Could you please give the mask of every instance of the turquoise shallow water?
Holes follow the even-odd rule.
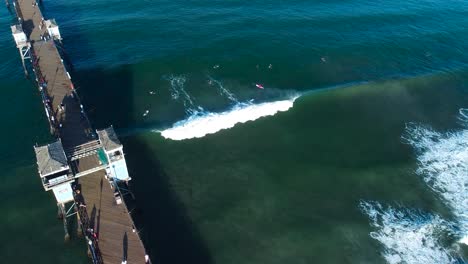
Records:
[[[449,205],[417,175],[416,152],[401,140],[408,122],[422,123],[441,131],[461,129],[457,110],[468,105],[467,89],[468,5],[465,1],[267,1],[121,1],[109,0],[87,1],[59,1],[44,1],[44,13],[59,23],[67,53],[74,66],[72,77],[96,128],[113,124],[122,135],[139,210],[137,214],[145,225],[141,231],[153,259],[164,263],[385,263],[385,245],[368,235],[375,228],[366,214],[359,210],[360,201],[377,201],[382,204],[422,210],[426,214],[438,214],[448,221],[458,222]],[[42,191],[36,172],[32,146],[50,141],[46,122],[37,92],[31,83],[23,78],[19,58],[8,28],[13,19],[6,8],[0,8],[0,65],[1,109],[3,124],[0,154],[1,177],[4,183],[0,189],[0,209],[6,214],[0,220],[0,231],[4,242],[0,248],[0,257],[12,263],[87,263],[84,242],[76,238],[64,244],[61,223],[55,219],[55,205],[52,195]],[[288,98],[293,94],[302,94],[289,111],[236,126],[202,138],[177,141],[166,139],[156,132],[187,118],[193,111],[224,112],[238,102],[272,102]],[[452,250],[455,238],[447,234],[442,245]],[[265,90],[255,88],[254,83],[263,83]],[[234,96],[234,101],[221,87]],[[457,253],[463,255],[463,246]]]

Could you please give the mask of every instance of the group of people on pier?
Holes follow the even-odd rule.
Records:
[[[86,204],[83,196],[79,187],[73,184],[74,193],[75,209],[79,215],[82,227],[82,230],[85,230],[84,234],[88,243],[91,254],[95,263],[102,263],[102,257],[101,257],[98,245],[98,233],[94,229],[93,225],[89,218],[86,208]]]

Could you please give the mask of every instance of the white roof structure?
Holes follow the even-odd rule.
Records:
[[[66,183],[55,187],[52,189],[58,203],[66,203],[74,200],[73,193],[70,183]]]
[[[24,33],[24,32],[21,25],[19,24],[15,24],[17,25],[12,25],[11,28],[12,34],[15,34]]]
[[[45,25],[48,31],[49,35],[57,39],[61,40],[61,37],[58,25],[55,20],[56,19],[48,19],[50,20],[45,20]]]
[[[50,20],[45,20],[45,24],[47,28],[58,27],[57,23],[56,23],[55,19],[48,19]]]
[[[27,39],[26,35],[23,30],[22,26],[19,24],[15,24],[17,25],[12,25],[11,28],[12,34],[14,38],[17,45],[18,46],[26,45],[27,41]]]

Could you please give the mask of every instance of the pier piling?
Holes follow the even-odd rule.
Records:
[[[81,222],[79,213],[76,213],[77,225],[77,235],[78,237],[82,237],[83,236],[83,232],[81,224]],[[75,210],[77,211],[76,207],[75,205]]]
[[[69,241],[70,239],[70,237],[68,229],[68,223],[66,214],[65,210],[65,206],[62,202],[59,206],[61,213],[63,223],[64,233],[64,239],[65,241]]]
[[[57,217],[58,219],[62,219],[63,217],[63,211],[61,207],[61,205],[59,202],[57,205]]]

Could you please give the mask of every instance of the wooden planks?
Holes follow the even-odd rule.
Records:
[[[87,208],[89,218],[94,224],[94,229],[98,235],[98,243],[104,263],[121,263],[125,255],[127,256],[127,263],[145,263],[145,251],[137,233],[133,232],[133,225],[127,209],[124,204],[117,205],[115,201],[113,193],[114,191],[104,176],[104,172],[100,171],[79,179],[80,184]]]
[[[23,28],[31,43],[32,43],[33,65],[37,67],[36,76],[41,84],[46,83],[46,91],[57,127],[62,139],[62,143],[65,149],[88,142],[92,140],[91,131],[91,127],[87,120],[81,112],[81,107],[78,98],[76,98],[71,80],[56,46],[53,40],[45,41],[40,37],[46,32],[45,26],[40,27],[43,23],[43,16],[38,6],[33,4],[36,0],[17,0],[17,10],[19,15],[20,13],[23,23]]]

